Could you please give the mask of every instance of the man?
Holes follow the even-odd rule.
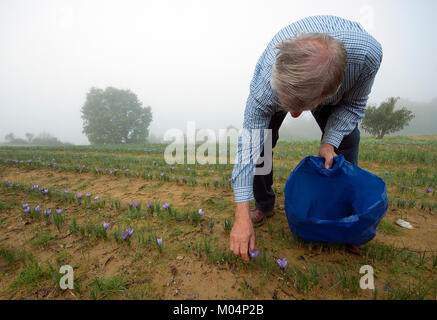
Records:
[[[382,60],[382,49],[380,44],[357,23],[334,16],[313,16],[295,22],[279,31],[268,45],[257,63],[251,85],[244,116],[243,129],[271,129],[272,148],[276,144],[280,127],[288,112],[296,119],[302,112],[310,109],[322,132],[322,137],[318,155],[325,158],[325,168],[330,169],[336,156],[341,153],[350,162],[357,164],[360,135],[358,125],[364,118],[366,104],[377,72]],[[242,159],[253,159],[257,154],[263,156],[264,140],[262,134],[259,144],[254,144],[250,135],[242,134],[239,138],[237,155],[232,180],[236,205],[235,222],[230,237],[230,250],[242,257],[244,261],[249,261],[248,249],[255,249],[254,225],[260,225],[269,217],[273,216],[275,195],[272,189],[273,171],[266,175],[255,174],[257,164],[253,161],[242,161]],[[250,210],[249,201],[256,200],[255,209]]]

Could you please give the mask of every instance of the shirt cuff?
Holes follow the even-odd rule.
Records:
[[[325,134],[324,134],[321,142],[327,144],[329,144],[333,146],[338,149],[343,139],[343,135],[342,134],[332,130],[325,131]]]
[[[234,195],[235,203],[240,203],[249,202],[253,200],[254,200],[253,191],[253,186],[245,186],[247,187],[242,187],[234,188]]]

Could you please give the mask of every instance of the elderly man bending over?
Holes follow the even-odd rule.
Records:
[[[380,44],[357,23],[334,16],[313,16],[297,21],[280,30],[270,42],[258,61],[250,87],[250,92],[245,109],[243,129],[271,129],[272,148],[276,144],[280,127],[288,112],[295,118],[299,117],[303,111],[310,109],[322,132],[321,144],[318,152],[319,156],[325,158],[325,168],[331,168],[334,156],[341,154],[350,162],[357,164],[360,136],[358,125],[364,118],[366,104],[377,72],[382,60],[382,49]],[[236,204],[235,222],[230,237],[230,250],[248,262],[248,249],[255,250],[255,236],[253,227],[264,223],[267,218],[273,216],[275,195],[272,189],[273,179],[273,170],[269,170],[270,174],[255,174],[256,168],[261,166],[254,161],[240,161],[257,154],[264,158],[264,140],[262,134],[258,144],[252,142],[250,136],[242,134],[239,138],[237,155],[232,180]],[[249,201],[256,200],[255,208],[250,210]]]

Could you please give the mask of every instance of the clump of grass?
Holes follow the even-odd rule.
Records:
[[[125,292],[127,289],[127,279],[123,276],[113,276],[104,278],[106,277],[97,278],[91,283],[90,298],[95,300],[100,299],[109,299],[113,296]]]
[[[404,233],[392,223],[388,221],[384,220],[382,220],[379,225],[378,229],[388,235],[398,236],[403,234]]]
[[[47,248],[48,248],[52,240],[55,239],[55,236],[45,231],[41,231],[37,233],[36,237],[32,240],[32,244],[36,246],[41,246]]]
[[[23,268],[11,285],[11,289],[15,289],[23,287],[32,288],[36,287],[40,287],[43,282],[52,278],[53,274],[53,269],[43,267],[35,257],[29,254],[25,259]]]
[[[229,234],[230,233],[232,229],[232,225],[230,221],[228,219],[225,219],[224,223],[223,221],[223,227],[226,234]]]

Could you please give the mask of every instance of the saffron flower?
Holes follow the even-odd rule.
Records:
[[[64,193],[68,195],[70,192],[69,190],[65,190]]]
[[[56,209],[57,214],[61,214],[63,211],[63,209]]]
[[[48,194],[49,190],[47,189],[45,189],[41,192],[44,194]]]
[[[132,207],[137,208],[139,204],[138,202],[129,202],[130,207]]]
[[[126,240],[128,236],[128,233],[126,232],[122,232],[121,235],[122,240]]]
[[[206,213],[201,209],[199,209],[198,213],[201,217],[202,216]]]
[[[26,213],[30,212],[30,207],[25,207],[23,211]]]
[[[97,196],[93,199],[96,201],[98,201],[100,199],[99,196]]]
[[[286,270],[285,269],[287,265],[287,260],[285,257],[284,259],[280,260],[282,259],[277,259],[277,262],[279,266],[282,270]]]
[[[108,229],[110,227],[110,223],[104,222],[103,221],[103,225],[104,229]]]
[[[170,206],[170,204],[169,203],[165,203],[163,206],[164,209],[168,209]]]
[[[259,253],[259,250],[251,250],[249,247],[249,256],[253,259],[257,257]]]
[[[35,211],[40,212],[41,211],[41,207],[38,205],[39,206],[35,207]]]
[[[87,197],[91,197],[91,193],[87,193],[86,196]]]
[[[162,246],[162,238],[157,238],[157,243],[161,248]]]
[[[51,214],[51,209],[46,209],[44,212],[45,215],[48,216]]]
[[[427,191],[429,193],[433,193],[434,191],[434,189],[432,188],[428,188]]]
[[[78,199],[81,199],[82,198],[82,194],[80,193],[78,193],[77,196]]]
[[[22,207],[25,208],[29,207],[27,203],[25,204],[23,204]]]
[[[151,208],[152,206],[151,202],[150,204],[149,202],[147,205],[148,208]]]
[[[133,236],[132,235],[134,231],[133,227],[132,229],[129,229],[129,228],[125,231],[127,232],[129,236]]]

